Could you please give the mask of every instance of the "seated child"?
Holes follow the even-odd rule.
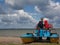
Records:
[[[47,22],[49,21],[45,20],[44,23],[44,28],[47,29],[52,28],[52,25]]]

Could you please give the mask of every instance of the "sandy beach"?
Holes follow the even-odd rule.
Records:
[[[0,43],[5,44],[9,43],[18,44],[22,43],[21,39],[18,37],[0,37]]]
[[[30,43],[30,44],[22,44],[23,43],[22,41],[21,38],[18,37],[0,37],[0,45],[10,45],[11,44],[11,45],[14,45],[15,44],[15,45],[58,45],[58,44],[51,44],[51,43],[40,43],[40,42],[38,43],[36,42],[36,43]],[[60,45],[60,44],[59,45]]]

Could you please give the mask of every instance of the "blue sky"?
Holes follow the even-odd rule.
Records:
[[[54,0],[52,1],[59,2],[60,2],[60,0]]]
[[[59,21],[60,15],[60,0],[0,0],[0,28],[35,28],[35,27],[37,23],[40,19],[41,18],[43,17],[48,18],[50,23],[53,24],[54,27],[59,28],[60,26],[60,19]]]
[[[44,17],[45,16],[41,13],[38,13],[35,9],[34,5],[25,5],[24,7],[24,11],[30,13],[34,15],[30,15],[37,20],[38,22],[40,18]]]
[[[3,3],[4,1],[5,0],[0,0],[0,3]]]
[[[24,8],[25,11],[31,13],[36,13],[36,12],[33,5],[25,5]]]

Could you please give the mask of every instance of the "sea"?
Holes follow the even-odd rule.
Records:
[[[23,34],[30,33],[34,33],[35,30],[33,29],[14,29],[16,30],[12,29],[5,29],[1,30],[0,28],[0,36],[3,36],[10,37],[8,36],[13,37],[19,37]],[[60,38],[60,30],[58,29],[55,30],[59,35]]]
[[[19,37],[23,34],[29,33],[33,33],[34,30],[30,30],[29,28],[29,30],[25,29],[26,30],[22,29],[24,30],[20,29],[14,29],[16,30],[12,29],[3,29],[5,30],[0,30],[0,36],[5,36],[10,37],[8,36],[13,37]]]

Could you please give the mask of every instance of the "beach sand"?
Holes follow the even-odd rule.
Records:
[[[21,38],[18,37],[0,37],[0,45],[14,45],[15,44],[15,45],[58,45],[58,44],[51,44],[51,43],[40,43],[40,42],[36,42],[36,43],[30,43],[30,44],[22,44],[23,42],[22,41]],[[60,44],[59,45],[60,45]]]
[[[0,37],[0,43],[5,43],[3,44],[8,43],[18,44],[22,43],[21,38],[17,37]]]

